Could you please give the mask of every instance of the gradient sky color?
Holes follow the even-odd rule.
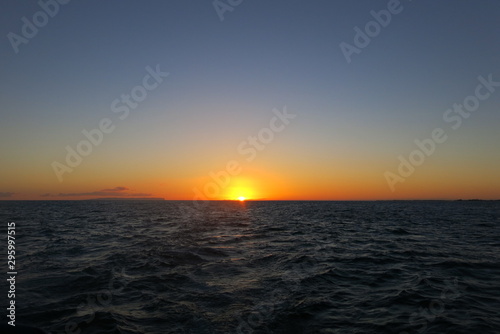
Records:
[[[370,11],[387,10],[389,1],[286,1],[244,0],[220,19],[211,1],[72,1],[59,7],[58,11],[16,54],[7,35],[11,32],[22,36],[23,16],[30,20],[42,7],[35,1],[6,0],[0,15],[2,39],[0,46],[0,157],[0,199],[82,199],[100,197],[157,197],[192,200],[198,190],[209,199],[234,199],[238,198],[283,200],[296,199],[331,200],[500,198],[500,130],[500,86],[455,130],[442,118],[446,111],[475,93],[479,75],[500,82],[500,3],[496,1],[400,1],[401,12],[392,15],[391,20],[348,64],[339,46],[343,42],[354,45],[355,27],[363,28],[374,19]],[[407,159],[417,147],[414,141],[428,139],[435,128],[443,128],[448,138],[409,176],[391,191],[384,173],[397,173],[400,154]],[[110,119],[114,128],[71,173],[64,173],[61,183],[53,169],[54,160],[64,165],[68,145],[74,149],[85,138],[81,130],[94,130],[105,117]],[[144,82],[143,78],[155,67],[169,73],[123,121],[113,109],[111,103]],[[258,136],[283,109],[296,116],[269,140],[250,162],[238,147],[249,148],[248,136]],[[226,170],[229,162],[234,163],[233,175]]]

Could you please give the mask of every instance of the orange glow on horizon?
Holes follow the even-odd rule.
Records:
[[[425,165],[402,183],[396,184],[396,190],[392,193],[383,175],[385,165],[376,165],[371,169],[366,169],[362,166],[343,166],[344,160],[340,160],[335,168],[324,165],[295,164],[290,163],[281,165],[277,162],[273,164],[262,163],[244,166],[238,175],[227,175],[210,166],[197,167],[199,170],[165,176],[157,173],[139,173],[129,178],[127,173],[102,173],[95,175],[83,168],[68,176],[63,183],[52,184],[47,176],[47,181],[37,182],[33,177],[19,183],[15,178],[6,179],[2,190],[6,194],[0,200],[79,200],[111,197],[128,199],[137,198],[162,198],[166,200],[227,200],[240,202],[266,200],[395,200],[440,199],[448,200],[461,199],[500,199],[499,181],[491,179],[491,173],[475,174],[470,171],[466,174],[449,168],[436,168],[430,165]],[[206,173],[211,168],[217,172]]]

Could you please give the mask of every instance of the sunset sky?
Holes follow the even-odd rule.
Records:
[[[71,1],[66,4],[45,0],[47,15],[37,1],[6,0],[0,13],[2,40],[0,44],[0,199],[83,199],[101,197],[159,197],[167,199],[233,199],[308,200],[445,199],[471,198],[500,199],[500,19],[500,2],[493,0],[478,1],[297,1],[236,0],[206,1]],[[453,107],[467,104],[459,111]]]

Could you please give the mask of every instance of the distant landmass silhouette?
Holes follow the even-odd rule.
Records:
[[[103,201],[107,200],[114,201],[119,201],[136,200],[142,200],[140,201],[149,200],[164,200],[164,198],[156,197],[134,198],[127,198],[117,197],[109,198],[103,197],[105,198],[101,198],[87,199],[90,200],[98,200]]]

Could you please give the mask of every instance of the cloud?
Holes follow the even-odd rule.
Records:
[[[0,192],[0,198],[7,198],[12,197],[12,195],[16,194],[12,192]]]
[[[149,193],[130,193],[126,191],[130,190],[128,187],[118,186],[117,187],[108,189],[104,189],[92,192],[74,193],[60,193],[55,195],[49,194],[43,194],[39,196],[44,197],[72,197],[91,196],[106,197],[110,196],[117,197],[149,197],[153,195]]]
[[[119,192],[129,190],[129,188],[120,186],[110,189],[104,189],[100,191],[104,192]]]

